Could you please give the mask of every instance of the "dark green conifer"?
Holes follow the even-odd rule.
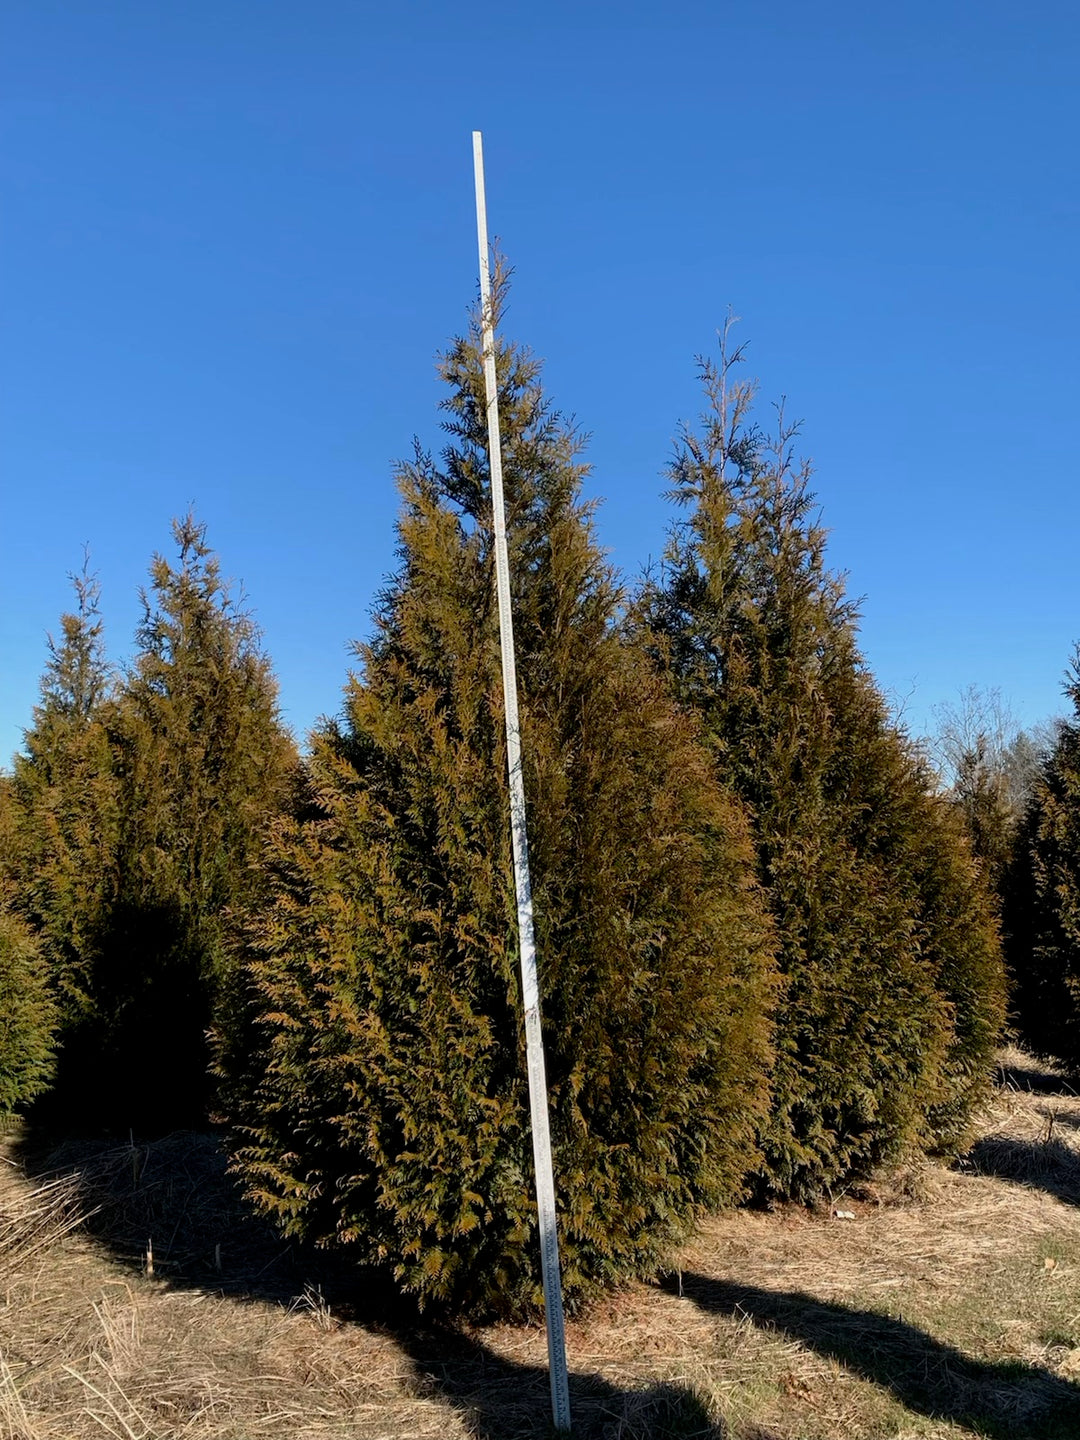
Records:
[[[894,1155],[913,1142],[955,1142],[987,1066],[1002,1010],[1000,965],[990,909],[955,824],[929,793],[927,775],[895,727],[857,649],[855,607],[825,563],[825,540],[806,470],[792,464],[794,429],[780,420],[777,440],[769,443],[751,421],[754,385],[733,378],[738,352],[702,369],[709,406],[700,433],[685,431],[671,471],[676,497],[691,513],[673,534],[660,578],[645,588],[642,616],[680,697],[703,717],[720,773],[745,800],[752,814],[761,883],[771,901],[785,986],[777,1015],[773,1113],[766,1135],[762,1189],[783,1195],[811,1196]]]
[[[114,715],[110,674],[104,648],[98,582],[85,563],[81,573],[72,577],[77,602],[75,610],[61,616],[61,640],[49,639],[49,658],[41,683],[41,696],[10,779],[10,837],[3,860],[13,908],[26,920],[39,945],[58,1004],[61,1035],[69,1045],[75,1033],[91,1021],[94,1008],[91,979],[104,920],[115,891],[118,807],[108,727]]]
[[[1055,741],[1036,782],[1033,799],[1022,826],[1006,891],[1005,922],[1007,949],[1014,989],[1013,1003],[1021,1036],[1039,1053],[1058,1059],[1080,1072],[1080,650],[1078,646],[1065,688],[1073,707],[1073,717],[1058,723]]]
[[[439,464],[423,452],[400,468],[399,570],[383,594],[339,723],[315,734],[307,779],[266,854],[261,897],[248,931],[248,960],[261,1040],[246,1074],[232,1077],[239,1165],[253,1198],[292,1234],[351,1247],[359,1262],[389,1265],[406,1291],[476,1313],[529,1311],[539,1302],[539,1264],[516,949],[481,361],[476,333],[454,343],[442,362],[450,443]],[[771,984],[767,926],[749,876],[751,855],[740,809],[716,783],[692,722],[673,706],[642,650],[617,633],[618,588],[594,538],[577,437],[543,398],[537,363],[521,348],[500,347],[498,365],[527,791],[565,1288],[571,1302],[607,1282],[648,1271],[701,1205],[717,1205],[741,1194],[762,1113],[768,1036],[762,1010]]]
[[[26,1104],[45,1088],[52,1077],[56,1007],[50,995],[45,965],[39,946],[25,921],[11,907],[15,881],[12,862],[16,849],[17,814],[11,777],[0,775],[0,1116]]]
[[[86,568],[75,580],[78,609],[62,618],[63,637],[51,645],[40,701],[11,781],[13,839],[5,865],[15,906],[38,938],[59,1008],[61,1042],[54,1093],[47,1100],[48,1116],[64,1124],[160,1130],[203,1120],[209,1096],[207,1031],[228,979],[223,937],[227,911],[243,886],[251,847],[269,812],[278,806],[296,753],[277,716],[275,684],[251,617],[223,581],[202,527],[190,516],[174,525],[178,564],[155,557],[133,664],[119,686],[111,683],[103,648],[98,586]]]
[[[962,816],[974,855],[984,868],[992,893],[999,894],[1010,859],[1017,821],[1009,804],[1007,777],[991,763],[985,741],[980,739],[960,757],[952,798]]]
[[[178,560],[154,557],[137,637],[137,653],[121,688],[110,736],[119,798],[116,882],[93,976],[95,1002],[100,1020],[97,1103],[102,1117],[120,1125],[161,1130],[203,1120],[209,1099],[207,1033],[229,985],[224,937],[227,912],[244,890],[249,857],[260,829],[280,802],[296,752],[278,717],[276,684],[251,614],[225,583],[202,526],[190,515],[172,525]]]
[[[48,1086],[52,1073],[56,1011],[49,990],[45,967],[38,945],[25,922],[0,901],[0,1114],[8,1113],[32,1099]]]

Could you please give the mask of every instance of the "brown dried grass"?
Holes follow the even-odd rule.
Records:
[[[63,1236],[86,1222],[88,1212],[80,1202],[81,1188],[76,1176],[64,1175],[28,1190],[23,1183],[20,1172],[9,1158],[0,1155],[0,1283],[11,1270],[19,1270],[41,1252],[52,1249]]]
[[[725,1213],[708,1221],[662,1285],[628,1287],[568,1326],[574,1408],[582,1431],[614,1438],[708,1435],[736,1440],[947,1440],[979,1433],[997,1440],[1080,1437],[1080,1205],[1069,1198],[1080,1169],[1080,1101],[1060,1079],[1012,1055],[967,1159],[953,1168],[924,1161],[834,1200],[830,1208]],[[267,1232],[243,1219],[212,1140],[187,1135],[141,1147],[66,1146],[47,1162],[62,1173],[37,1185],[8,1161],[0,1171],[0,1440],[82,1440],[109,1435],[125,1440],[306,1440],[324,1436],[510,1439],[547,1434],[546,1348],[542,1331],[504,1327],[450,1332],[379,1312],[374,1301],[285,1251]],[[145,1275],[145,1239],[154,1237],[155,1276]],[[1023,1073],[1044,1078],[1025,1088]]]

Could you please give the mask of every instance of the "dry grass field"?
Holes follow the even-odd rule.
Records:
[[[995,1440],[1077,1440],[1080,1435],[1080,1095],[1018,1052],[1007,1052],[977,1141],[958,1167],[923,1164],[841,1197],[819,1211],[736,1212],[711,1220],[662,1285],[631,1287],[568,1327],[576,1431],[610,1437],[710,1436],[715,1440],[936,1440],[977,1434]],[[212,1139],[191,1135],[114,1148],[70,1143],[45,1153],[12,1129],[0,1158],[0,1440],[166,1440],[311,1440],[322,1437],[506,1440],[549,1434],[544,1337],[537,1329],[443,1330],[291,1251],[239,1210]]]

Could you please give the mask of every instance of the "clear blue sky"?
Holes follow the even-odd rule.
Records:
[[[814,462],[834,563],[865,598],[863,644],[873,669],[918,731],[933,705],[969,683],[999,686],[1026,722],[1062,709],[1060,678],[1080,629],[1080,487],[1077,469],[1080,10],[1063,3],[737,3],[462,5],[331,0],[6,1],[0,26],[2,260],[0,654],[0,758],[12,753],[29,718],[46,648],[86,541],[101,577],[111,652],[127,655],[150,552],[167,547],[169,519],[194,502],[228,573],[244,581],[280,677],[284,714],[299,735],[338,704],[352,638],[365,634],[372,597],[392,563],[395,500],[390,467],[415,435],[438,444],[433,354],[461,324],[476,287],[470,130],[484,129],[491,222],[518,273],[507,328],[546,358],[550,393],[589,430],[601,537],[630,576],[663,545],[662,471],[678,423],[699,408],[693,364],[732,305],[766,398],[786,393]]]

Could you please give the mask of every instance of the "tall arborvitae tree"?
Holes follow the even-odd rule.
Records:
[[[274,681],[250,616],[224,585],[201,526],[190,516],[174,525],[179,564],[155,558],[134,662],[120,685],[111,684],[104,654],[97,582],[86,569],[75,580],[78,609],[62,618],[62,640],[51,644],[40,700],[11,781],[14,838],[4,863],[16,908],[39,942],[59,1006],[61,1042],[54,1093],[47,1098],[45,1117],[67,1124],[163,1129],[203,1119],[209,1093],[207,1031],[225,981],[222,937],[226,913],[241,889],[255,835],[280,800],[296,753],[278,719]]]
[[[39,944],[24,919],[11,908],[16,884],[11,861],[17,852],[18,815],[10,776],[0,776],[0,1114],[10,1112],[30,1101],[48,1085],[52,1075],[56,1013]]]
[[[83,571],[72,577],[77,603],[74,611],[61,616],[61,639],[49,638],[49,657],[31,727],[25,732],[23,752],[16,757],[10,785],[12,832],[4,860],[13,904],[36,934],[59,1006],[61,1034],[67,1044],[93,1019],[92,980],[104,918],[115,893],[118,808],[109,732],[114,716],[109,669],[104,650],[98,581],[84,561]]]
[[[955,1142],[988,1062],[1001,1015],[1001,968],[990,908],[956,825],[930,793],[926,774],[888,716],[856,645],[856,613],[839,576],[829,572],[808,471],[792,465],[793,429],[780,418],[778,438],[770,443],[752,423],[753,385],[734,378],[738,352],[702,369],[709,405],[700,433],[685,431],[671,471],[675,497],[692,512],[672,537],[660,577],[646,586],[641,615],[679,696],[703,717],[720,773],[746,801],[752,813],[761,881],[772,903],[786,988],[778,1011],[773,1115],[766,1133],[763,1191],[808,1197],[920,1141]]]
[[[110,735],[118,795],[116,881],[92,976],[98,1047],[93,1082],[82,1090],[101,1122],[159,1130],[203,1120],[209,1098],[207,1034],[228,981],[223,937],[227,912],[241,894],[254,838],[281,800],[296,751],[277,714],[276,684],[250,614],[225,583],[201,525],[190,515],[173,525],[178,560],[154,557],[137,637],[137,652],[120,691]]]
[[[1058,1059],[1080,1073],[1080,650],[1079,646],[1064,690],[1073,704],[1073,717],[1057,724],[1055,742],[1036,781],[1033,799],[1021,829],[1006,891],[1005,918],[1006,941],[1014,988],[1013,1000],[1018,1028],[1023,1038],[1038,1052]]]
[[[351,1248],[358,1262],[390,1266],[405,1291],[472,1312],[524,1313],[539,1304],[539,1271],[511,867],[481,359],[476,332],[454,344],[442,362],[450,443],[439,463],[422,452],[400,468],[399,571],[384,593],[340,722],[315,734],[307,779],[266,854],[261,900],[248,930],[248,963],[261,1041],[233,1088],[239,1167],[255,1200],[291,1233]],[[674,707],[642,650],[616,633],[620,592],[594,538],[577,437],[543,399],[537,362],[519,348],[499,348],[498,364],[527,791],[565,1288],[572,1301],[610,1280],[649,1271],[698,1208],[740,1195],[762,1115],[771,968],[767,925],[750,878],[751,856],[740,808],[716,783],[692,722]]]

